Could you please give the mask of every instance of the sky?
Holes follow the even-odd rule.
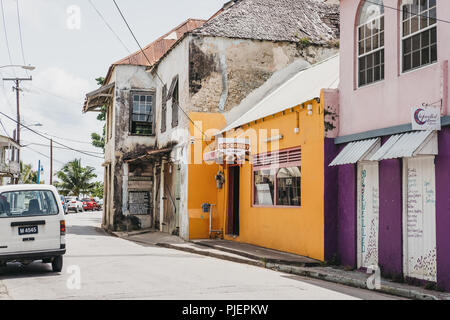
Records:
[[[110,65],[120,59],[139,49],[117,10],[112,0],[0,0],[3,4],[5,20],[3,20],[0,6],[0,111],[16,119],[16,99],[12,87],[14,82],[1,80],[6,77],[25,77],[32,76],[33,80],[20,83],[23,90],[20,95],[21,121],[32,129],[51,136],[56,141],[78,150],[93,152],[94,157],[63,149],[54,143],[53,155],[54,159],[53,166],[55,172],[62,168],[64,164],[76,158],[81,159],[82,165],[95,167],[98,181],[103,181],[102,150],[91,146],[91,132],[101,133],[104,124],[96,119],[97,113],[82,114],[82,110],[85,94],[98,88],[95,78],[105,76]],[[116,0],[141,45],[145,46],[189,18],[206,19],[222,7],[226,0]],[[21,160],[37,170],[39,159],[43,167],[43,180],[48,184],[50,174],[49,141],[36,135],[27,129],[21,129],[21,144],[26,146],[21,150]],[[0,119],[10,137],[16,124],[0,114]],[[35,71],[27,71],[21,68],[1,67],[12,64],[36,66]],[[111,31],[94,8],[94,5],[115,33]],[[19,21],[17,11],[17,2],[19,6],[21,34],[19,31]],[[0,125],[0,135],[6,134]],[[23,46],[22,52],[21,35]]]

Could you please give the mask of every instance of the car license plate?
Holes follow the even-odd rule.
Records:
[[[19,227],[19,235],[23,235],[38,234],[38,226],[31,226],[27,227]]]

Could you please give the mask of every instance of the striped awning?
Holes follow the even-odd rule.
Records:
[[[372,161],[377,161],[408,157],[412,157],[418,155],[438,155],[438,146],[437,131],[415,131],[407,133],[391,136],[387,142],[369,159]]]
[[[365,160],[370,160],[368,159],[380,146],[381,142],[381,138],[374,138],[374,139],[358,141],[349,143],[338,155],[331,163],[329,166],[336,166],[340,165],[353,164]]]

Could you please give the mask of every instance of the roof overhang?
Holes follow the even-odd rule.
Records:
[[[128,163],[132,163],[142,161],[152,160],[158,158],[166,156],[171,152],[173,148],[171,147],[167,148],[152,150],[147,151],[146,153],[140,156],[124,160],[124,162]]]
[[[0,136],[0,147],[14,147],[12,148],[20,149],[20,145],[14,140],[8,137],[4,136]]]
[[[381,145],[381,138],[373,138],[375,139],[364,140],[360,141],[352,142],[345,146],[344,148],[332,162],[329,166],[334,166],[350,164],[354,164],[361,161],[369,160],[380,147]]]
[[[413,157],[420,155],[438,155],[438,138],[437,131],[415,131],[412,132],[391,136],[388,140],[370,159],[372,161],[380,161],[390,159]]]
[[[86,94],[86,98],[84,103],[83,110],[84,113],[89,112],[97,112],[101,111],[101,107],[111,102],[114,95],[114,91],[115,83],[110,83],[112,84],[105,85],[96,90]]]

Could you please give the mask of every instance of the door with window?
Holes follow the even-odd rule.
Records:
[[[359,162],[358,167],[357,192],[357,260],[358,268],[367,268],[373,265],[378,265],[378,247],[379,225],[379,169],[378,162]]]
[[[408,158],[404,159],[404,198],[403,225],[404,275],[408,277],[435,282],[437,280],[436,253],[436,198],[435,171],[434,156]]]
[[[230,166],[228,169],[228,199],[227,222],[227,234],[237,236],[239,235],[239,208],[240,200],[239,196],[240,192],[240,166],[236,165],[237,166]]]

